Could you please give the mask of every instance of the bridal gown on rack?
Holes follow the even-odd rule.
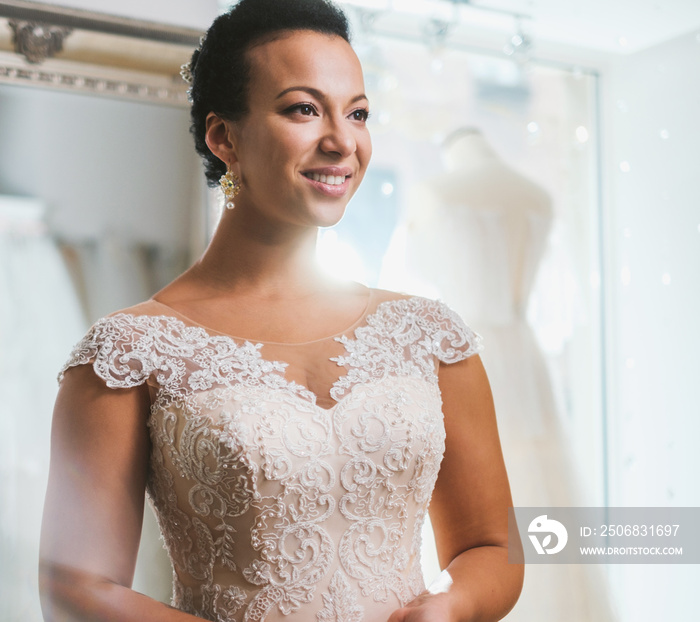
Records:
[[[152,403],[148,424],[152,445],[147,493],[157,515],[174,569],[174,606],[210,620],[255,620],[299,622],[384,622],[392,612],[425,589],[420,567],[421,530],[444,450],[445,437],[437,372],[440,363],[451,364],[481,351],[480,338],[445,304],[420,297],[403,297],[380,290],[370,290],[363,315],[341,334],[299,345],[250,341],[205,327],[154,299],[99,319],[75,347],[58,380],[75,365],[89,364],[109,388],[127,388],[147,383]],[[328,378],[327,392],[316,394],[294,379],[311,355],[318,361],[318,375]]]
[[[74,286],[55,240],[45,220],[43,203],[33,199],[0,195],[0,394],[2,398],[0,402],[0,621],[40,622],[43,618],[39,604],[38,575],[39,537],[43,504],[49,467],[50,419],[56,393],[55,370],[63,362],[67,350],[89,325],[85,320]]]

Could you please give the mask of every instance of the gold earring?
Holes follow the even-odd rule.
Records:
[[[221,176],[219,182],[222,188],[226,201],[225,205],[227,209],[234,209],[235,206],[233,200],[239,193],[241,189],[241,179],[227,166],[227,172]]]

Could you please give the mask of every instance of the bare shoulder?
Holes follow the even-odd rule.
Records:
[[[374,288],[370,288],[378,304],[383,302],[394,301],[407,300],[417,297],[414,295],[407,293],[384,289]]]
[[[114,310],[103,317],[106,318],[112,318],[116,316],[129,315],[135,316],[148,315],[157,315],[159,310],[159,304],[153,297],[135,304],[127,307]]]

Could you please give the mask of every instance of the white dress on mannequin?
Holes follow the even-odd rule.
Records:
[[[442,299],[464,317],[482,335],[486,347],[482,357],[491,382],[501,439],[515,506],[583,506],[578,495],[544,357],[526,317],[527,305],[553,220],[551,200],[544,190],[505,165],[477,129],[462,129],[455,133],[445,144],[446,172],[412,189],[407,219],[403,230],[404,262],[411,288]],[[583,566],[533,565],[526,569],[524,590],[517,606],[506,619],[514,621],[602,621],[612,619],[604,599],[600,599],[600,585]],[[421,289],[420,282],[432,284]]]

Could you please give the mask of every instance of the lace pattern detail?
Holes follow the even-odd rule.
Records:
[[[195,391],[203,391],[213,387],[237,384],[248,386],[263,386],[273,389],[286,389],[315,402],[315,396],[303,387],[284,378],[286,363],[262,359],[260,352],[263,344],[239,343],[224,335],[211,335],[202,327],[189,326],[174,317],[119,313],[99,319],[73,350],[57,377],[60,384],[68,367],[93,362],[94,371],[111,388],[128,388],[140,385],[153,375],[158,385],[183,395]]]
[[[334,422],[336,434],[340,441],[339,454],[350,456],[339,473],[345,493],[340,497],[339,508],[348,525],[339,543],[340,560],[349,576],[356,579],[363,595],[370,596],[375,602],[387,602],[393,594],[401,605],[405,604],[423,589],[410,578],[410,569],[419,564],[420,550],[415,548],[415,530],[420,529],[443,455],[445,435],[440,410],[440,398],[434,384],[428,392],[422,379],[406,377],[397,382],[388,379],[354,391],[352,396],[364,405],[360,413],[351,410],[337,413]]]
[[[444,451],[445,436],[437,378],[438,362],[456,362],[481,350],[480,338],[443,304],[419,297],[383,302],[351,336],[337,337],[346,353],[331,360],[346,370],[330,391],[337,404],[329,411],[317,406],[314,393],[284,377],[287,363],[262,359],[262,344],[241,343],[171,317],[118,313],[99,320],[73,350],[59,377],[71,366],[92,363],[96,374],[110,387],[128,388],[149,381],[157,388],[148,423],[152,444],[148,490],[174,569],[173,606],[206,619],[226,621],[275,621],[296,613],[319,622],[360,622],[368,613],[381,611],[382,620],[424,590],[420,567],[420,533]]]
[[[443,363],[453,363],[466,358],[483,350],[481,336],[468,327],[458,315],[443,303],[419,297],[413,297],[380,304],[376,312],[367,318],[366,325],[356,329],[354,338],[343,336],[336,339],[344,345],[347,354],[332,359],[350,371],[335,384],[331,392],[333,399],[340,400],[354,384],[362,384],[383,378],[388,375],[407,376],[419,376],[431,381],[437,381],[433,356]]]
[[[317,614],[317,622],[362,622],[363,616],[363,609],[358,603],[357,595],[351,588],[348,582],[340,571],[337,571],[331,580],[328,592],[322,595],[324,607]]]

